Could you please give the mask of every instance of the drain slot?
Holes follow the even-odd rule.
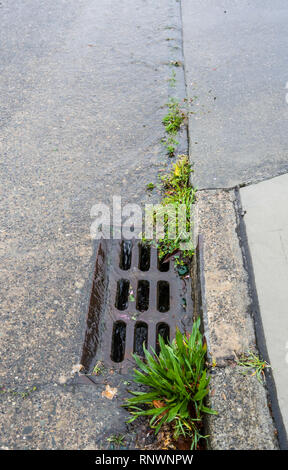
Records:
[[[168,311],[170,306],[170,290],[169,283],[166,281],[158,281],[157,286],[157,307],[158,311],[163,313]]]
[[[144,356],[143,343],[147,349],[148,339],[148,327],[146,323],[142,322],[138,322],[135,326],[134,335],[134,346],[133,351],[138,355],[144,357]]]
[[[128,305],[129,286],[130,286],[129,280],[123,279],[122,279],[117,282],[117,284],[116,303],[115,304],[116,308],[121,311],[127,309]]]
[[[149,307],[149,293],[150,289],[149,282],[150,281],[142,280],[138,282],[137,293],[137,299],[136,306],[137,310],[142,311],[140,312],[147,311]]]
[[[170,338],[170,329],[168,324],[166,323],[160,323],[157,325],[156,332],[156,354],[159,354],[160,352],[159,337],[159,335],[163,338],[165,343],[167,344]]]
[[[139,244],[139,269],[142,271],[148,271],[150,268],[150,252],[151,254],[150,246],[142,244]]]
[[[126,325],[125,323],[121,321],[116,321],[113,326],[112,343],[111,357],[112,361],[118,363],[123,361],[125,353],[126,331]]]
[[[161,272],[167,272],[169,271],[170,263],[169,261],[165,262],[164,263],[162,258],[162,261],[159,256],[159,252],[157,252],[158,256],[158,270]]]
[[[129,270],[131,266],[132,252],[132,241],[123,241],[121,245],[120,265],[120,269],[125,270]]]

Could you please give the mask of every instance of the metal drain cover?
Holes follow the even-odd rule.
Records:
[[[166,340],[174,338],[176,329],[191,331],[193,314],[193,309],[191,291],[191,279],[181,279],[173,266],[173,262],[161,263],[158,258],[157,249],[146,245],[142,245],[139,241],[101,241],[98,248],[94,278],[87,321],[87,326],[81,361],[87,373],[91,372],[98,359],[109,366],[127,369],[133,362],[131,356],[133,352],[143,356],[143,342],[149,349],[150,345],[158,352],[158,337],[160,333]]]

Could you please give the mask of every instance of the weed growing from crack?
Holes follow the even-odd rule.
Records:
[[[106,439],[110,443],[120,447],[120,446],[124,445],[124,440],[125,436],[121,434],[116,435],[112,435]]]
[[[37,388],[38,387],[34,386],[33,387],[29,389],[25,389],[24,391],[18,391],[14,389],[8,389],[2,388],[0,391],[1,394],[8,394],[16,397],[16,396],[20,397],[24,399],[28,398],[31,394],[37,390]]]
[[[157,217],[163,217],[164,227],[163,226],[164,237],[159,239],[155,242],[160,258],[164,263],[173,258],[180,277],[189,273],[189,261],[194,253],[194,249],[192,235],[192,223],[190,218],[192,205],[195,201],[196,190],[190,185],[190,176],[192,171],[188,155],[179,155],[175,164],[169,174],[161,177],[162,187],[164,191],[163,197],[160,206],[157,211]],[[184,224],[179,224],[179,207],[185,207],[186,216],[186,220]],[[176,237],[172,238],[169,237],[169,226],[172,222],[175,227]],[[187,249],[182,250],[181,247],[184,241]],[[146,239],[142,237],[142,243],[149,243]],[[154,223],[156,219],[156,215],[153,213]]]
[[[182,62],[178,60],[171,60],[170,63],[170,65],[176,67],[180,67],[182,64]]]
[[[264,371],[265,368],[269,368],[271,367],[267,362],[262,360],[255,354],[251,351],[249,351],[245,354],[243,354],[237,362],[237,366],[238,365],[243,368],[242,372],[243,376],[248,374],[252,376],[256,375],[257,379],[260,383],[263,383]]]
[[[167,150],[169,156],[172,157],[175,153],[176,148],[179,143],[176,138],[176,136],[180,129],[182,124],[186,118],[186,114],[181,107],[179,102],[175,98],[171,98],[167,104],[168,109],[168,113],[163,117],[162,123],[164,124],[167,137],[162,139],[162,142],[165,146]],[[176,76],[175,71],[170,80],[171,86],[175,86],[176,82]]]
[[[168,136],[166,139],[162,139],[162,142],[165,146],[169,157],[173,157],[175,154],[176,148],[179,144],[179,141],[172,136]]]
[[[93,375],[101,375],[103,373],[104,369],[103,363],[101,361],[97,361],[97,362],[93,369],[92,374]]]
[[[151,183],[148,183],[146,186],[146,190],[151,191],[154,189],[154,185],[151,181]]]
[[[181,111],[180,103],[176,100],[173,98],[171,98],[167,105],[168,107],[168,112],[164,117],[162,121],[165,127],[165,131],[169,134],[171,134],[175,135],[180,129],[181,125],[183,122],[185,118],[185,114],[182,109]]]
[[[171,87],[175,88],[176,84],[176,74],[175,70],[173,70],[171,76],[168,80],[169,83]]]

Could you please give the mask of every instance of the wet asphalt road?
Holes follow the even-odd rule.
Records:
[[[111,194],[122,195],[124,201],[135,202],[148,200],[145,184],[156,181],[157,170],[167,161],[160,140],[163,136],[162,120],[168,96],[169,61],[178,57],[181,46],[181,33],[179,29],[179,5],[173,0],[127,0],[123,2],[76,0],[22,1],[8,2],[3,0],[0,7],[0,51],[1,135],[0,187],[1,325],[1,382],[5,389],[1,396],[0,446],[7,448],[92,448],[107,445],[106,437],[113,433],[125,431],[125,412],[119,408],[125,393],[121,378],[116,374],[106,379],[119,390],[119,397],[111,401],[100,395],[105,388],[104,379],[99,379],[99,387],[64,385],[70,376],[72,367],[80,361],[94,262],[93,244],[90,238],[90,209],[94,203],[111,201]],[[24,400],[21,393],[35,386],[37,390]]]

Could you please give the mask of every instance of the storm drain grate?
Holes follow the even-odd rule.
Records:
[[[134,241],[116,241],[106,244],[106,262],[109,266],[108,271],[107,294],[101,311],[94,312],[91,308],[91,301],[87,321],[87,328],[81,363],[83,364],[87,372],[91,371],[97,359],[111,366],[125,368],[131,364],[131,354],[136,353],[143,357],[143,344],[159,352],[159,345],[158,338],[159,334],[167,341],[175,336],[176,326],[182,330],[191,330],[193,313],[193,308],[191,294],[191,279],[181,279],[174,269],[173,262],[160,263],[156,248]],[[99,293],[98,279],[103,289],[103,271],[97,273],[97,259],[91,298],[95,306],[95,298]],[[87,342],[94,338],[91,332],[91,324],[98,335],[90,346]],[[103,245],[100,250],[103,257]],[[103,270],[103,261],[101,265]]]

